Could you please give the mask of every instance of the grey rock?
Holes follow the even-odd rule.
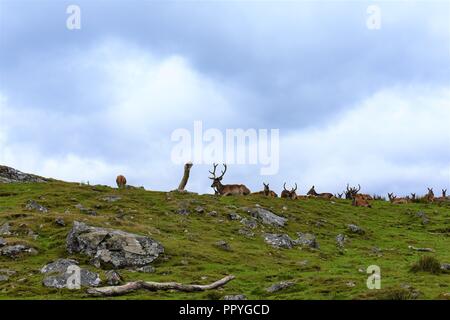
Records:
[[[164,247],[158,242],[148,237],[138,235],[118,230],[89,226],[82,222],[74,221],[73,227],[69,233],[66,240],[66,246],[69,253],[82,253],[92,258],[91,263],[98,267],[112,267],[117,268],[130,267],[138,267],[147,265],[154,261],[158,256],[164,252]]]
[[[236,213],[228,213],[228,219],[233,220],[238,220],[242,218]]]
[[[89,215],[96,216],[97,214],[98,213],[94,210],[89,208],[84,207],[82,204],[79,204],[75,205],[75,207],[76,208],[81,211],[81,212]]]
[[[189,211],[187,208],[182,208],[178,209],[177,213],[181,215],[189,215],[190,212]]]
[[[9,276],[13,275],[17,273],[15,270],[5,269],[0,269],[0,274],[5,274]]]
[[[8,276],[4,275],[0,275],[0,282],[6,281],[10,278]]]
[[[247,300],[245,295],[241,294],[237,294],[239,295],[228,295],[224,296],[223,300]]]
[[[231,251],[231,247],[227,242],[223,240],[220,240],[216,242],[215,245],[219,248],[226,251]]]
[[[344,248],[344,247],[346,240],[346,236],[342,234],[338,234],[336,237],[336,240],[338,247],[343,248]]]
[[[2,238],[0,238],[0,247],[2,247],[6,245],[6,240],[5,240]]]
[[[441,269],[445,271],[450,271],[450,263],[442,263],[441,265]]]
[[[107,202],[115,202],[122,199],[120,196],[114,195],[110,195],[106,196],[100,199]]]
[[[47,213],[48,211],[49,210],[45,207],[37,203],[36,201],[32,200],[28,200],[28,201],[25,206],[25,209],[32,211],[37,211],[43,213]]]
[[[11,235],[10,226],[8,222],[4,223],[1,227],[0,225],[0,235]]]
[[[347,226],[349,230],[353,233],[356,233],[361,235],[365,233],[365,231],[360,227],[354,224],[348,224]]]
[[[264,236],[264,240],[269,244],[275,247],[280,248],[285,248],[289,249],[293,247],[295,243],[294,242],[287,234],[272,234],[266,233]]]
[[[253,218],[249,219],[245,218],[244,217],[241,221],[242,224],[251,229],[255,229],[257,227],[257,223],[255,219]]]
[[[238,230],[238,232],[239,234],[244,236],[248,238],[250,238],[254,237],[254,233],[250,230],[246,228],[242,228]]]
[[[204,213],[205,210],[204,209],[202,206],[198,206],[198,208],[197,206],[195,210],[196,212],[196,213],[200,214]]]
[[[61,272],[57,274],[48,276],[43,279],[43,285],[47,287],[58,288],[60,289],[68,287],[69,279],[73,274],[73,271],[68,270],[69,265],[65,271]],[[81,268],[80,269],[80,286],[85,287],[94,287],[98,286],[101,282],[101,280],[98,274],[94,272]]]
[[[106,271],[105,275],[108,284],[113,286],[117,285],[121,283],[122,279],[120,275],[117,271],[113,270],[111,270],[107,272]]]
[[[208,213],[208,216],[213,216],[214,217],[218,215],[216,211],[212,211]]]
[[[59,226],[64,226],[66,225],[64,219],[60,218],[56,218],[58,219],[55,219],[55,224]]]
[[[314,234],[307,233],[297,232],[298,239],[294,240],[294,244],[298,244],[304,246],[306,246],[312,248],[319,248],[319,245]]]
[[[0,183],[28,183],[30,182],[35,183],[39,183],[48,181],[48,179],[36,175],[24,173],[20,171],[10,167],[0,165]]]
[[[247,209],[247,212],[251,214],[254,217],[260,220],[264,224],[280,227],[282,227],[286,225],[287,219],[283,217],[279,216],[268,210],[264,209],[260,207],[255,207],[257,208],[251,208]]]
[[[140,267],[136,269],[136,271],[146,273],[154,273],[155,271],[155,267],[151,266],[152,265],[148,265],[146,266]]]
[[[5,246],[0,249],[0,255],[9,256],[7,257],[14,258],[21,254],[26,253],[33,254],[37,252],[35,249],[29,247],[24,245],[19,244],[17,245]]]
[[[282,281],[278,283],[273,285],[266,289],[267,292],[272,293],[288,288],[296,284],[292,281]]]
[[[78,261],[71,259],[59,259],[55,261],[48,264],[41,268],[40,272],[45,274],[48,273],[61,273],[66,272],[67,268],[72,265],[78,265]]]
[[[429,219],[427,215],[424,212],[420,211],[416,213],[416,216],[422,219],[422,224],[424,224],[424,225],[429,223]]]

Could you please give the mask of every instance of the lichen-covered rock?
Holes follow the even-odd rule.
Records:
[[[85,287],[95,287],[99,285],[101,281],[99,274],[79,267],[77,261],[70,259],[59,259],[55,261],[46,265],[41,269],[41,273],[45,274],[49,274],[43,281],[43,285],[47,287],[60,288],[68,288],[70,278],[73,277],[75,269],[79,269],[80,281],[79,285]],[[68,268],[72,266],[76,266],[76,268],[71,267],[72,271]]]
[[[345,243],[346,239],[345,235],[342,234],[338,234],[336,237],[336,242],[338,247],[342,249],[343,248],[344,248]]]
[[[25,206],[25,209],[31,211],[37,211],[43,213],[47,213],[48,211],[49,210],[45,207],[37,203],[36,201],[32,200],[28,200],[28,201]]]
[[[81,212],[89,215],[96,216],[97,214],[98,213],[94,210],[89,208],[84,207],[82,204],[78,204],[74,206],[76,207],[74,208],[77,208]]]
[[[348,224],[347,226],[349,230],[353,233],[356,233],[361,235],[365,233],[365,231],[360,227],[354,224]]]
[[[14,258],[24,253],[34,254],[38,252],[33,248],[31,248],[25,245],[19,244],[18,244],[16,245],[5,246],[0,249],[0,255],[7,256],[11,258]]]
[[[272,293],[285,289],[294,285],[295,285],[295,282],[293,281],[282,281],[278,283],[273,285],[266,289],[267,292]]]
[[[106,196],[100,199],[103,201],[110,202],[115,202],[122,199],[120,196],[114,195],[110,195]]]
[[[164,252],[163,246],[158,242],[148,237],[138,235],[118,230],[89,226],[81,222],[75,221],[73,227],[69,233],[66,240],[66,246],[69,253],[82,253],[92,258],[91,262],[98,267],[111,267],[115,268],[134,267],[138,267],[147,265],[154,261],[158,256]]]
[[[306,246],[312,248],[319,248],[319,245],[314,234],[307,233],[297,232],[298,239],[294,240],[294,244],[298,244],[304,246]]]
[[[282,227],[286,225],[287,219],[283,217],[277,215],[270,211],[260,207],[256,207],[254,208],[248,208],[247,211],[249,213],[254,217],[261,221],[264,224],[280,227]]]
[[[294,242],[287,234],[272,234],[266,233],[264,236],[264,240],[269,244],[275,247],[281,248],[285,248],[289,249],[293,247],[295,243]]]
[[[27,174],[13,168],[1,165],[0,166],[0,183],[16,183],[20,182],[24,183],[28,182],[32,182],[34,183],[39,182],[39,183],[48,181],[46,180],[48,179],[35,175],[31,174]]]
[[[0,238],[0,247],[2,247],[6,245],[6,240],[5,240],[2,238]]]
[[[217,247],[223,250],[227,251],[231,251],[231,247],[227,242],[223,240],[220,240],[215,243],[216,247]]]
[[[111,270],[105,273],[105,274],[107,281],[108,284],[113,286],[121,283],[122,279],[120,275],[117,271],[113,270]]]
[[[254,218],[246,219],[248,218],[243,218],[241,221],[242,224],[251,229],[255,229],[257,227],[257,223],[255,219]]]
[[[0,235],[11,235],[10,226],[8,222],[4,223],[4,224],[0,226]]]
[[[247,299],[245,295],[241,294],[237,294],[239,295],[227,295],[222,298],[225,300],[245,300]]]

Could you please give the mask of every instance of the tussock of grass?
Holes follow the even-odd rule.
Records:
[[[440,263],[435,257],[431,256],[422,256],[411,268],[412,273],[413,272],[428,272],[433,274],[437,274],[441,273],[441,265]]]

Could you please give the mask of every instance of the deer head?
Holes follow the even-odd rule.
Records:
[[[349,184],[347,184],[345,193],[346,197],[346,199],[353,199],[358,192],[360,191],[361,187],[358,183],[358,188],[354,187],[349,187]]]
[[[447,189],[442,189],[442,197],[445,198],[446,198],[446,193]]]
[[[222,185],[221,181],[223,177],[226,172],[227,168],[226,164],[224,164],[223,163],[224,169],[219,177],[217,177],[215,173],[217,168],[218,164],[213,163],[213,171],[209,171],[210,174],[212,174],[212,177],[209,177],[209,179],[213,180],[211,187],[218,190],[220,192],[221,187],[222,189]]]
[[[295,187],[290,190],[286,189],[286,183],[284,183],[283,188],[283,192],[282,190],[281,197],[283,198],[287,198],[296,199],[297,196],[296,193],[297,188],[297,184],[295,182]]]
[[[268,195],[270,191],[269,184],[267,184],[263,182],[264,188],[264,194],[267,195]]]
[[[315,186],[313,185],[307,193],[307,195],[316,196],[317,194],[317,192],[315,190]]]
[[[411,193],[411,199],[414,200],[416,199],[416,193]]]

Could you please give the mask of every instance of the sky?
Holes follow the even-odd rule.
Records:
[[[433,187],[436,193],[450,186],[450,1],[218,1],[50,1],[0,0],[0,164],[11,166],[22,171],[70,181],[114,185],[117,174],[126,175],[129,184],[153,190],[170,190],[177,187],[182,173],[182,164],[174,162],[171,156],[175,143],[171,138],[173,131],[182,128],[193,133],[194,121],[201,121],[205,129],[216,129],[224,134],[227,129],[279,130],[279,168],[274,175],[261,175],[261,164],[230,164],[222,183],[244,183],[253,191],[262,190],[262,182],[268,182],[275,191],[280,192],[285,181],[289,185],[298,184],[298,194],[304,194],[313,184],[318,192],[341,192],[347,183],[362,186],[362,192],[386,195],[388,191],[400,194],[425,193],[427,187]],[[201,193],[212,193],[208,176],[209,164],[194,164],[187,189]],[[74,4],[80,8],[80,29],[67,29],[67,7]],[[372,17],[367,7],[375,4],[379,10],[379,29],[369,29],[366,21]]]

